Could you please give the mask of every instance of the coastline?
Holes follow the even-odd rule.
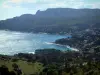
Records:
[[[53,44],[60,46],[63,46],[71,50],[72,51],[80,51],[76,48],[72,47],[68,45],[64,45],[53,42]]]

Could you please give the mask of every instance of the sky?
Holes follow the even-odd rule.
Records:
[[[78,8],[76,9],[81,8],[92,8],[92,9],[96,8],[100,8],[100,0],[0,0],[0,20],[4,20],[10,18],[11,18],[22,15],[23,14],[35,14],[37,10],[41,10],[42,11],[47,9],[48,8]]]

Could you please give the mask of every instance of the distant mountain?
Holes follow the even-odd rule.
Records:
[[[22,15],[19,17],[13,17],[15,18],[0,21],[0,29],[4,29],[16,31],[34,32],[40,32],[55,33],[68,33],[82,30],[90,28],[91,26],[96,24],[100,24],[100,9],[80,9],[64,8],[50,8],[44,11],[40,11],[39,9],[35,15],[30,14],[26,14]]]

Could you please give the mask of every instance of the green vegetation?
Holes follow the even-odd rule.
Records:
[[[89,54],[88,53],[88,57],[85,56],[87,56],[87,55],[82,56],[79,52],[72,51],[64,52],[57,50],[56,52],[55,49],[51,49],[51,51],[50,53],[50,51],[45,53],[29,54],[25,54],[21,53],[14,56],[8,57],[10,56],[6,56],[7,57],[5,58],[4,58],[5,56],[1,55],[3,56],[0,56],[1,57],[0,64],[1,68],[0,71],[1,73],[1,69],[7,67],[9,71],[5,73],[16,73],[14,74],[17,75],[100,75],[100,62],[95,56],[95,60],[92,53]],[[100,52],[99,50],[98,52],[98,49],[100,50],[100,48],[95,48],[97,49],[96,54]],[[44,49],[44,51],[46,50],[50,50],[50,49]],[[15,60],[14,62],[15,58],[17,58],[16,61]],[[91,59],[89,58],[87,58],[89,57],[91,57]],[[9,58],[11,59],[7,60]],[[34,58],[34,62],[33,60]],[[12,74],[8,74],[10,75]],[[27,60],[28,59],[30,60]]]
[[[34,62],[33,64],[33,62],[29,62],[21,60],[19,60],[16,62],[12,62],[12,60],[0,60],[0,66],[4,65],[8,67],[9,71],[14,71],[13,68],[12,64],[13,66],[13,64],[17,64],[22,71],[22,75],[26,75],[35,74],[39,73],[43,68],[43,65],[42,64],[38,62]]]

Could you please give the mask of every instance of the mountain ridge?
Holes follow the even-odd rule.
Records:
[[[0,29],[4,29],[16,31],[34,32],[39,32],[54,33],[68,33],[72,32],[71,33],[75,31],[86,29],[90,27],[90,25],[91,25],[95,24],[100,23],[99,21],[100,17],[100,9],[85,9],[87,8],[81,9],[65,8],[49,8],[49,9],[42,11],[39,10],[35,13],[37,14],[24,14],[18,17],[16,17],[9,19],[0,21]]]

